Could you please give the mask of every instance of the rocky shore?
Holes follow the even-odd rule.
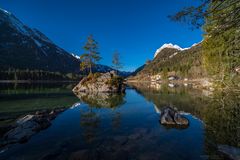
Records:
[[[49,111],[45,110],[41,111],[36,111],[35,114],[29,114],[16,120],[16,122],[11,126],[6,127],[7,130],[1,139],[0,147],[3,147],[10,144],[19,143],[23,143],[27,141],[34,135],[40,131],[45,129],[49,127],[51,125],[51,121],[56,118],[57,115],[65,110],[65,108],[57,108]]]
[[[112,71],[111,72],[103,73],[99,73],[91,74],[81,80],[78,85],[77,85],[73,88],[73,92],[76,94],[82,92],[97,92],[114,93],[124,93],[126,88],[124,82],[123,84],[124,79],[116,74],[116,72]]]

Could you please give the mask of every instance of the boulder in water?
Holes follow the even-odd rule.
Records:
[[[164,107],[161,111],[160,120],[160,122],[162,125],[166,125],[170,126],[168,125],[177,126],[188,126],[189,124],[189,123],[188,119],[184,117],[174,109],[170,107]]]

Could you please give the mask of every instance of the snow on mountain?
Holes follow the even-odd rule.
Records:
[[[162,45],[159,49],[157,49],[154,55],[154,59],[158,54],[158,53],[162,51],[162,50],[166,48],[170,48],[180,50],[184,50],[182,48],[177,45],[173,45],[172,43],[170,43]]]
[[[77,59],[81,59],[79,58],[81,57],[73,53],[70,54]]]
[[[194,43],[191,47],[183,48],[180,47],[180,46],[172,44],[172,43],[165,44],[163,45],[158,49],[156,51],[154,55],[154,59],[158,54],[159,53],[163,50],[163,49],[168,48],[176,49],[180,51],[186,50],[191,48],[192,47],[196,46],[197,45],[202,42],[202,41],[198,43]],[[173,53],[175,54],[168,58],[171,58],[177,54],[179,52],[175,52],[177,53]]]

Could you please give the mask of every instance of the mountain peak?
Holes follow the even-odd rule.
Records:
[[[171,44],[173,43],[170,43],[162,45],[159,49],[157,49],[154,55],[154,59],[158,54],[158,53],[162,51],[162,50],[166,48],[170,48],[180,50],[184,50],[184,49],[177,45]]]
[[[191,48],[200,44],[201,42],[202,44],[202,41],[198,43],[195,43],[190,47],[185,48],[181,48],[180,46],[172,44],[173,43],[167,43],[163,45],[158,49],[156,51],[154,55],[154,59],[158,54],[159,53],[164,49],[167,48],[176,49],[180,51],[187,50]]]

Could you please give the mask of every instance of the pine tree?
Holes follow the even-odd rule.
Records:
[[[95,64],[96,66],[96,64],[101,58],[99,54],[101,54],[98,51],[98,44],[94,39],[92,35],[90,35],[89,37],[88,35],[87,41],[84,47],[82,48],[86,51],[85,52],[84,54],[80,56],[81,63],[80,64],[80,69],[82,70],[89,69],[89,73],[91,74],[92,73],[92,69]]]
[[[236,70],[240,65],[240,0],[203,0],[201,5],[197,7],[192,6],[184,9],[173,16],[170,16],[171,19],[175,21],[181,21],[189,23],[195,27],[202,27],[205,32],[204,36],[204,40],[202,44],[203,48],[203,62],[205,67],[210,75],[212,75],[214,79],[224,84],[224,81],[233,82],[240,78],[238,74],[237,76]]]
[[[209,6],[208,11],[211,14],[207,14],[205,23],[203,27],[206,33],[204,36],[205,39],[203,43],[203,55],[205,67],[206,67],[210,74],[215,75],[215,78],[221,82],[234,79],[235,75],[235,68],[240,65],[240,28],[239,30],[240,25],[240,1],[233,0],[223,1],[212,1]],[[237,16],[236,13],[239,13]]]

